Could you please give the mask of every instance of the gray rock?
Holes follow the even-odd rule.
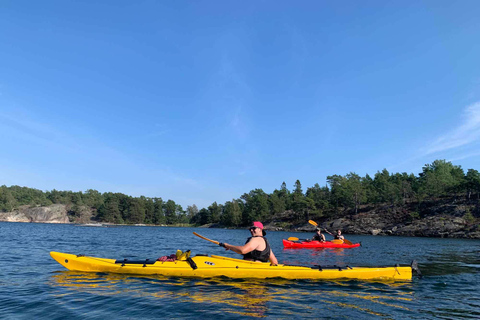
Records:
[[[56,204],[46,207],[35,207],[23,206],[18,209],[11,212],[0,212],[0,221],[15,222],[31,222],[54,223],[69,223],[69,220],[67,214],[66,206],[61,204]]]

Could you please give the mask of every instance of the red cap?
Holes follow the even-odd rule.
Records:
[[[252,227],[257,227],[261,229],[262,231],[263,236],[267,235],[266,234],[265,229],[264,231],[264,227],[262,223],[258,221],[256,221],[252,223]]]
[[[263,224],[261,223],[262,222],[256,221],[252,223],[252,226],[257,227],[263,230],[264,228]]]

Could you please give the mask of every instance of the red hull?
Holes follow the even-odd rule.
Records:
[[[342,244],[329,242],[330,241],[322,242],[317,241],[301,242],[296,242],[283,239],[283,244],[285,248],[352,248],[359,247],[361,243],[355,243],[351,245],[350,245],[343,243]]]

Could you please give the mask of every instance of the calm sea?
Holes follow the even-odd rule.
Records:
[[[470,240],[363,236],[347,235],[349,240],[362,243],[361,247],[352,249],[284,250],[281,240],[290,236],[311,237],[314,233],[268,232],[267,236],[279,261],[283,263],[309,265],[317,264],[330,265],[370,266],[407,264],[416,259],[425,277],[409,282],[317,281],[201,279],[147,277],[73,272],[67,271],[49,256],[50,250],[109,258],[151,259],[189,249],[195,254],[214,254],[235,257],[239,256],[194,236],[193,231],[212,239],[233,244],[243,244],[250,233],[246,230],[157,227],[89,227],[64,224],[0,223],[0,319],[180,319],[198,317],[221,319],[261,318],[282,319],[290,318],[324,319],[480,319],[480,240]]]

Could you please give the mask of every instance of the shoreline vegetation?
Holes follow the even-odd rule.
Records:
[[[308,220],[314,220],[325,230],[342,229],[345,234],[362,234],[462,238],[480,239],[480,173],[474,169],[469,169],[465,172],[462,168],[444,160],[436,160],[431,164],[426,164],[419,175],[403,173],[390,173],[385,169],[378,171],[372,178],[368,174],[362,177],[352,172],[344,176],[334,175],[327,177],[327,186],[321,187],[318,183],[304,191],[298,179],[291,192],[284,181],[280,188],[267,195],[262,189],[255,189],[223,204],[213,203],[207,208],[198,209],[194,204],[184,209],[172,200],[165,201],[160,197],[134,197],[119,193],[103,193],[90,189],[84,192],[62,191],[43,191],[26,187],[4,185],[0,187],[0,221],[21,222],[75,223],[87,226],[117,226],[126,225],[149,226],[178,226],[232,228],[241,228],[256,220],[262,221],[268,230],[303,231],[314,231]]]

